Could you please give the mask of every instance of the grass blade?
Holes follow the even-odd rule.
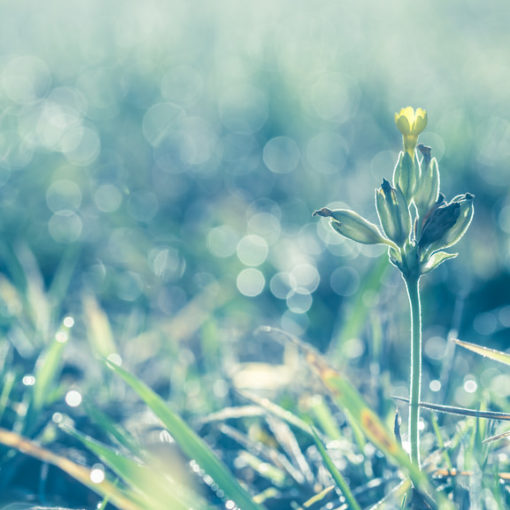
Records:
[[[307,508],[311,507],[317,503],[321,502],[324,498],[328,496],[331,492],[335,490],[335,485],[330,485],[313,496],[303,503],[303,508]]]
[[[165,510],[169,507],[176,510],[186,510],[191,507],[199,509],[207,508],[196,498],[187,498],[182,489],[172,480],[161,475],[159,471],[138,463],[131,459],[122,455],[96,440],[70,427],[62,427],[70,434],[81,442],[96,455],[112,470],[134,489],[142,495],[144,500],[153,510]]]
[[[326,448],[317,434],[314,428],[312,426],[312,431],[315,443],[324,462],[324,463],[335,482],[345,498],[348,506],[351,510],[361,510],[361,508],[354,497],[347,483],[340,472],[335,465],[327,452]]]
[[[114,339],[109,320],[107,316],[101,308],[95,298],[91,295],[83,295],[83,307],[86,320],[87,330],[87,337],[93,351],[98,357],[108,357],[110,354],[118,352]]]
[[[238,393],[243,397],[255,403],[269,413],[281,419],[308,435],[310,435],[310,428],[308,424],[291,412],[272,402],[268,399],[257,395],[251,392],[238,390]]]
[[[287,341],[294,343],[304,354],[309,365],[316,373],[331,394],[333,399],[341,410],[347,410],[350,420],[361,429],[366,437],[373,443],[392,461],[404,470],[418,488],[426,494],[434,494],[426,475],[413,463],[407,454],[375,413],[364,401],[360,394],[345,376],[331,367],[317,351],[294,336],[284,331],[274,328],[266,327],[265,331],[279,334]],[[442,508],[451,508],[451,504],[438,493],[435,493],[436,499],[440,500]]]
[[[112,438],[129,451],[134,454],[138,454],[139,448],[134,438],[131,437],[128,432],[120,427],[108,416],[95,406],[88,402],[84,402],[84,409],[89,418],[95,423]]]
[[[113,503],[121,509],[126,510],[146,510],[130,498],[113,483],[106,479],[98,483],[92,482],[91,474],[91,470],[72,461],[66,458],[56,454],[13,432],[0,428],[0,442],[6,446],[14,448],[21,452],[58,467],[72,477],[103,497],[108,496]]]
[[[458,345],[466,349],[476,353],[482,356],[504,364],[510,366],[510,354],[500,351],[475,344],[455,339],[454,338],[454,342]]]
[[[510,437],[510,431],[508,431],[495,435],[491,436],[483,440],[485,441],[482,442],[486,443],[493,442],[498,440],[503,439]]]
[[[377,294],[384,281],[386,273],[390,265],[386,256],[382,256],[368,273],[363,277],[361,286],[357,293],[352,306],[344,320],[342,326],[336,339],[333,339],[332,348],[337,350],[337,360],[341,361],[348,359],[343,351],[347,340],[354,338],[358,338],[366,324],[372,307],[364,297],[367,292]]]
[[[510,414],[502,412],[474,410],[472,409],[453,406],[443,405],[424,402],[420,402],[420,407],[430,410],[448,414],[458,415],[489,419],[504,421],[510,421]],[[397,400],[408,403],[409,399],[402,397],[393,397]]]
[[[35,413],[42,409],[46,402],[52,386],[60,371],[60,367],[65,347],[69,337],[70,328],[63,325],[53,339],[50,344],[40,356],[37,362],[35,374],[35,383],[33,389],[33,396],[32,400],[33,410]]]
[[[107,365],[129,385],[145,402],[148,406],[167,428],[186,455],[197,462],[200,466],[216,483],[226,496],[234,501],[242,510],[262,510],[261,506],[255,503],[250,495],[239,483],[212,451],[208,445],[193,431],[187,425],[182,418],[170,410],[165,402],[151,389],[136,377],[112,362],[106,361]]]

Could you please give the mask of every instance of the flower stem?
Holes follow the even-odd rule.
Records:
[[[422,347],[421,305],[420,301],[419,284],[419,276],[409,276],[404,278],[409,298],[411,317],[411,360],[410,383],[409,422],[408,431],[411,449],[411,460],[420,468],[419,435],[419,407],[421,387]]]

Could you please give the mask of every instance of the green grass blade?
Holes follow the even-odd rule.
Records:
[[[303,503],[303,508],[309,508],[316,504],[320,502],[326,497],[333,491],[335,490],[335,485],[330,485],[322,490],[318,493],[313,496]]]
[[[112,438],[129,451],[135,454],[139,454],[139,448],[134,438],[129,435],[127,431],[118,426],[112,419],[95,406],[88,402],[84,402],[84,409],[88,417]]]
[[[269,413],[281,419],[301,431],[310,436],[310,428],[308,424],[300,418],[291,412],[263,397],[261,397],[251,392],[238,390],[238,393],[245,398],[255,403]]]
[[[49,298],[53,304],[55,308],[59,308],[60,304],[64,301],[67,296],[70,283],[78,261],[79,252],[76,246],[72,245],[67,248],[62,257],[55,272],[47,293]]]
[[[354,338],[358,338],[366,323],[372,308],[365,298],[366,292],[377,294],[384,280],[385,275],[390,265],[387,256],[383,255],[377,262],[369,272],[364,277],[354,300],[353,304],[344,320],[337,338],[333,340],[333,348],[337,350],[338,355],[337,358],[340,361],[348,359],[343,350],[347,340]]]
[[[312,428],[313,438],[326,467],[345,498],[348,506],[351,510],[361,510],[361,508],[354,497],[347,483],[340,472],[335,465],[327,452],[326,448],[319,437],[314,428]]]
[[[374,505],[369,510],[385,510],[389,508],[398,508],[396,507],[404,508],[408,492],[412,489],[412,482],[408,479],[406,479],[401,482],[380,500]]]
[[[109,502],[109,498],[107,494],[103,499],[98,505],[96,509],[97,510],[105,510]]]
[[[115,343],[110,323],[107,316],[100,306],[95,298],[91,295],[83,295],[83,309],[86,320],[87,332],[87,337],[90,345],[93,351],[97,356],[106,358],[113,353],[119,352]]]
[[[10,371],[3,376],[3,384],[2,389],[0,395],[0,419],[1,419],[9,402],[9,398],[15,382],[16,376],[14,372]]]
[[[65,426],[63,428],[70,434],[81,442],[96,455],[112,470],[134,489],[140,493],[145,501],[150,504],[150,508],[161,510],[165,510],[169,507],[176,510],[185,510],[192,505],[196,505],[196,508],[202,508],[197,501],[191,501],[183,502],[180,497],[182,493],[173,481],[165,477],[161,476],[159,472],[146,466],[140,464],[129,458],[118,453],[94,439],[83,434],[72,428]]]
[[[176,414],[170,410],[165,402],[151,389],[147,385],[125,370],[110,361],[106,361],[107,365],[129,385],[143,400],[168,429],[185,454],[196,461],[207,474],[212,477],[221,490],[243,510],[262,510],[261,506],[255,503],[249,493],[245,490],[217,457],[206,443]]]
[[[310,409],[323,432],[331,439],[341,439],[342,435],[335,419],[332,414],[323,397],[319,395],[310,398]]]
[[[453,464],[448,453],[448,451],[445,447],[444,443],[436,416],[433,413],[432,418],[432,424],[434,432],[436,436],[437,443],[440,450],[449,470],[453,469]]]
[[[510,366],[510,355],[504,352],[463,341],[454,338],[454,342],[458,345],[466,349],[476,353],[482,356],[504,364]]]
[[[36,412],[42,409],[46,402],[53,385],[59,373],[65,347],[68,340],[70,328],[62,326],[49,345],[41,355],[37,361],[35,373],[35,383],[33,389],[33,396],[32,401],[33,411]]]
[[[271,484],[279,487],[283,486],[286,479],[286,474],[284,471],[273,465],[260,459],[256,456],[245,450],[240,452],[239,458],[252,468],[260,477],[265,478],[271,482]]]

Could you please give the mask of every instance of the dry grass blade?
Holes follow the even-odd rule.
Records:
[[[420,407],[430,410],[448,414],[458,415],[489,419],[505,421],[510,421],[510,414],[501,412],[491,411],[482,411],[459,407],[429,403],[425,402],[420,402]],[[408,399],[404,397],[392,397],[396,400],[408,403]]]
[[[508,431],[495,435],[491,436],[483,440],[483,443],[488,443],[496,441],[501,439],[505,439],[509,437],[510,437],[510,431]]]
[[[434,477],[456,477],[463,476],[468,477],[473,476],[474,473],[471,471],[460,471],[456,469],[437,469],[433,474]],[[497,475],[500,480],[504,480],[506,481],[510,480],[510,472],[502,472]],[[487,476],[493,476],[491,474]]]

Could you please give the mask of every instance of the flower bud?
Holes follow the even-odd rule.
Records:
[[[431,209],[438,200],[440,183],[438,164],[436,159],[430,157],[430,148],[419,144],[418,148],[423,155],[422,169],[417,188],[414,196],[414,200],[420,217],[423,218]]]
[[[420,250],[425,254],[429,254],[456,244],[462,237],[466,231],[472,219],[474,210],[473,201],[474,196],[468,193],[455,197],[450,203],[441,205],[436,208],[424,224],[422,234],[419,243]]]
[[[410,156],[408,152],[400,152],[398,160],[393,173],[393,186],[401,190],[408,204],[411,202],[419,180],[419,169],[416,163],[416,158]]]
[[[322,208],[312,214],[331,218],[331,225],[335,231],[348,238],[363,244],[376,244],[380,243],[389,244],[394,244],[383,237],[376,225],[370,222],[352,210],[341,209],[332,211],[326,208]]]
[[[405,151],[413,158],[419,134],[424,130],[427,124],[427,114],[425,110],[421,108],[417,108],[416,111],[411,107],[401,109],[399,113],[395,113],[395,122],[397,127],[402,134]]]
[[[383,182],[380,188],[376,190],[376,206],[381,225],[385,234],[398,245],[402,246],[409,237],[411,230],[411,218],[408,206],[402,192],[397,188],[393,188],[387,180],[383,178]]]

